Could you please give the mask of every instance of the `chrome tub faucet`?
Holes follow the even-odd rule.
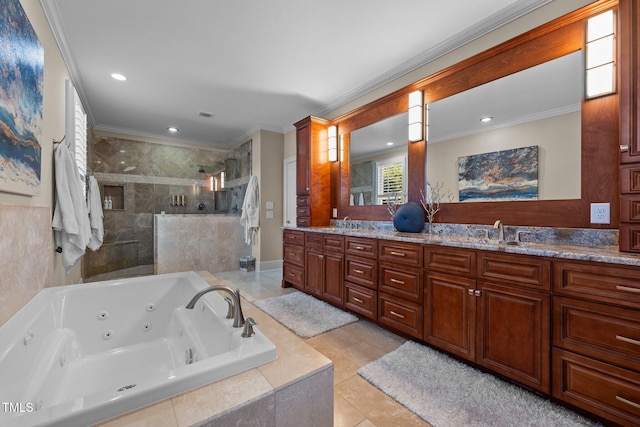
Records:
[[[197,301],[204,295],[213,291],[222,291],[228,293],[231,298],[232,303],[231,305],[231,309],[234,321],[233,327],[238,328],[242,327],[245,322],[241,306],[240,292],[239,289],[235,291],[229,287],[225,286],[212,286],[203,290],[202,290],[195,295],[185,307],[187,309],[193,309]]]

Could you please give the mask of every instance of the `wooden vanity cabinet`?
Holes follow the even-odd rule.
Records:
[[[416,338],[423,340],[423,301],[422,246],[418,244],[383,240],[378,240],[378,249],[379,270],[378,277],[378,321],[383,324]]]
[[[339,307],[343,307],[344,297],[343,275],[344,257],[342,253],[343,247],[343,236],[311,232],[307,232],[305,242],[305,272],[306,276],[305,287],[305,291],[315,296]]]
[[[305,283],[305,260],[304,245],[305,233],[298,230],[291,230],[285,229],[283,232],[283,272],[282,287],[287,287],[292,286],[300,290],[304,291]]]
[[[424,250],[424,340],[429,343],[448,352],[471,361],[475,361],[475,324],[476,298],[474,294],[476,286],[475,274],[476,268],[476,254],[474,250],[426,246]]]
[[[553,396],[620,424],[629,425],[640,425],[640,275],[637,268],[609,264],[572,261],[557,261],[553,267],[554,290],[553,305]]]
[[[548,393],[550,389],[550,297],[548,293],[526,288],[549,290],[550,262],[541,258],[452,248],[431,247],[427,246],[425,250],[425,341],[537,390]]]
[[[330,164],[327,157],[327,143],[328,121],[310,116],[296,123],[296,180],[296,219],[298,227],[325,226],[330,224]]]

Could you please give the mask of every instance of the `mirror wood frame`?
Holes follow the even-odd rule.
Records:
[[[338,219],[348,216],[354,219],[381,221],[391,220],[386,206],[349,206],[350,179],[349,160],[349,132],[407,110],[408,94],[416,90],[423,90],[425,105],[471,88],[576,51],[584,49],[586,19],[610,9],[617,10],[618,0],[600,0],[529,31],[361,107],[334,119],[330,124],[338,127],[339,138],[343,139],[340,162],[331,163],[331,206],[338,207]],[[619,97],[617,92],[611,95],[582,101],[581,199],[501,202],[446,203],[436,217],[436,222],[474,224],[491,224],[498,218],[508,225],[518,225],[579,228],[619,228]],[[426,140],[413,143],[408,142],[408,200],[418,202],[425,182],[425,170]],[[590,203],[611,203],[611,224],[600,225],[590,224]]]

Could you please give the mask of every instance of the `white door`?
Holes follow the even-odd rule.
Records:
[[[284,210],[283,208],[284,215],[283,222],[284,226],[296,226],[296,160],[295,156],[284,159]]]

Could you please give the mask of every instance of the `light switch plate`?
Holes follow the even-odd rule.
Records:
[[[266,217],[267,219],[271,219],[274,218],[274,212],[271,210],[267,210],[266,213]]]
[[[590,207],[591,213],[591,224],[610,224],[610,203],[591,203]]]
[[[266,204],[266,209],[273,209],[274,205],[273,201],[267,201]]]

